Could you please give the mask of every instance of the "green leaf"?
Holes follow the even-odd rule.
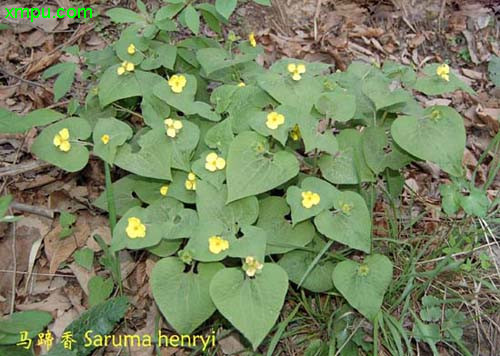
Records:
[[[141,205],[141,201],[133,196],[134,189],[137,185],[137,181],[142,178],[132,175],[128,175],[116,181],[112,185],[113,193],[115,204],[116,211],[117,215],[121,216],[125,214],[130,208]],[[108,205],[106,195],[106,190],[92,203],[97,207],[103,210],[107,211],[107,207]]]
[[[63,114],[49,109],[43,109],[35,110],[23,116],[20,116],[15,113],[2,108],[0,108],[0,133],[22,133],[34,127],[46,125],[66,117]]]
[[[254,2],[258,4],[267,6],[271,6],[271,0],[253,0]]]
[[[276,264],[266,263],[263,267],[262,272],[254,278],[247,278],[241,268],[227,268],[220,271],[214,276],[210,285],[210,293],[212,300],[221,314],[251,342],[255,351],[269,332],[278,318],[283,305],[288,287],[288,280],[286,272]]]
[[[116,23],[146,23],[146,20],[140,15],[128,9],[122,8],[114,8],[114,9],[107,10],[106,15],[111,18],[112,21]]]
[[[449,184],[444,184],[440,185],[440,193],[442,197],[442,207],[444,211],[447,215],[452,215],[456,213],[460,208],[460,206],[462,195],[457,185],[453,183]]]
[[[290,205],[292,222],[294,225],[317,215],[323,211],[332,208],[335,197],[340,193],[337,188],[325,181],[315,177],[306,177],[301,183],[301,187],[293,186],[289,187],[286,194],[286,202]],[[302,204],[302,192],[310,191],[319,194],[320,198],[319,204],[311,207],[312,208],[305,208]]]
[[[375,174],[379,174],[387,168],[394,170],[398,170],[413,161],[412,157],[393,142],[389,143],[384,128],[380,127],[368,127],[363,130],[362,143],[363,155],[367,165]],[[385,153],[388,149],[389,153]]]
[[[256,225],[267,231],[267,245],[266,254],[281,254],[306,245],[312,240],[315,234],[314,226],[309,222],[305,222],[292,226],[291,222],[284,217],[289,214],[290,210],[284,199],[276,196],[270,196],[260,201],[259,208],[259,219]]]
[[[292,107],[286,106],[281,105],[273,109],[272,112],[277,112],[285,117],[284,123],[277,128],[273,129],[268,128],[266,124],[267,120],[267,117],[270,112],[261,112],[255,116],[250,122],[250,126],[258,133],[264,136],[271,136],[283,145],[285,145],[287,140],[289,136],[289,133],[293,128],[297,122],[300,113],[296,113],[297,110]]]
[[[318,128],[321,122],[308,114],[303,112],[297,111],[296,116],[301,136],[303,139],[306,152],[311,152],[316,149],[320,151],[329,153],[331,155],[336,155],[339,149],[339,145],[337,139],[333,134],[332,130],[327,130],[322,134]]]
[[[371,220],[369,211],[363,198],[359,194],[349,191],[345,191],[336,195],[333,201],[336,211],[324,211],[315,217],[314,222],[319,232],[333,240],[344,244],[352,248],[360,250],[369,253],[371,248]]]
[[[154,129],[141,136],[138,141],[140,148],[137,152],[132,151],[134,147],[129,144],[125,144],[118,149],[114,164],[128,171],[142,176],[159,179],[164,179],[171,180],[171,176],[172,146],[171,139],[167,137],[164,129]],[[180,135],[183,133],[181,129]]]
[[[343,129],[340,134],[336,136],[339,144],[339,151],[333,155],[324,155],[319,159],[318,164],[322,173],[324,178],[335,184],[358,184],[359,182],[374,181],[374,177],[370,169],[367,165],[364,158],[362,144],[362,134],[354,129]]]
[[[104,107],[118,100],[138,96],[142,97],[141,107],[142,113],[146,124],[154,128],[163,127],[163,120],[169,115],[170,111],[169,106],[153,94],[153,88],[162,83],[166,85],[166,82],[164,78],[156,74],[139,70],[132,72],[128,72],[122,75],[118,75],[116,71],[119,65],[115,65],[107,69],[101,78],[98,89],[99,101],[101,106]]]
[[[183,11],[185,20],[188,27],[195,35],[199,33],[200,23],[199,14],[192,5],[188,5]]]
[[[251,61],[256,57],[256,54],[240,54],[234,55],[230,53],[224,49],[220,48],[205,48],[197,51],[196,55],[197,59],[208,76],[209,75],[216,71],[234,66],[243,63]]]
[[[284,151],[279,151],[275,153],[264,153],[269,150],[268,142],[264,137],[252,132],[244,132],[237,136],[230,145],[227,162],[227,166],[226,170],[228,189],[228,202],[230,202],[245,197],[262,193],[272,189],[286,182],[297,175],[299,171],[299,163],[294,154]]]
[[[147,248],[148,251],[157,256],[162,257],[166,257],[170,256],[176,252],[179,248],[183,242],[182,238],[177,240],[161,240],[159,244],[155,246]]]
[[[184,272],[186,265],[180,261],[177,257],[170,257],[159,260],[152,271],[151,280],[151,287],[154,298],[160,310],[167,320],[170,325],[180,334],[190,334],[213,314],[216,309],[210,297],[209,290],[210,283],[214,275],[225,267],[220,263],[198,263],[196,273],[192,270]]]
[[[89,305],[92,307],[97,305],[103,302],[110,297],[113,291],[114,285],[112,278],[103,279],[102,277],[98,276],[94,276],[88,281],[89,299]]]
[[[87,122],[80,118],[70,118],[58,122],[44,129],[35,141],[31,148],[32,152],[41,159],[57,166],[69,172],[75,172],[81,170],[87,164],[89,156],[88,149],[78,140],[83,140],[89,137],[91,133],[91,129]],[[71,147],[68,152],[63,152],[52,143],[55,135],[65,128],[69,129]]]
[[[89,271],[93,270],[92,269],[94,258],[94,251],[91,249],[86,247],[76,251],[73,255],[74,258],[76,263]]]
[[[8,210],[9,206],[12,201],[12,195],[8,194],[10,195],[5,195],[0,197],[0,218],[3,218],[6,214]]]
[[[390,83],[385,77],[377,76],[364,81],[362,85],[362,90],[365,95],[372,101],[374,105],[376,110],[379,110],[385,108],[387,109],[396,105],[401,104],[411,99],[411,95],[406,91],[400,88],[391,90],[389,85]]]
[[[125,248],[132,249],[141,249],[157,245],[162,238],[163,233],[162,228],[162,224],[153,217],[150,210],[144,209],[140,207],[134,207],[127,211],[118,222],[113,232],[113,236],[111,244],[111,250],[118,251]],[[141,223],[145,225],[146,229],[144,237],[131,238],[127,235],[126,230],[128,223],[128,219],[132,217],[140,219]]]
[[[426,324],[421,321],[414,315],[415,321],[413,329],[413,335],[417,341],[421,341],[427,343],[431,349],[434,356],[440,355],[437,349],[435,344],[441,340],[441,337],[439,327],[437,324]]]
[[[352,119],[355,113],[356,109],[356,100],[355,96],[346,92],[346,90],[338,89],[334,91],[322,94],[317,101],[315,105],[319,112],[323,114],[328,118],[333,119],[337,121],[344,122]]]
[[[52,317],[50,313],[42,311],[31,310],[29,311],[15,312],[8,317],[0,320],[0,345],[9,345],[19,342],[20,332],[27,331],[29,338],[33,338],[47,326],[52,321]]]
[[[449,82],[441,78],[436,74],[436,70],[439,65],[437,62],[433,64],[429,64],[424,67],[422,75],[417,80],[414,85],[414,89],[419,91],[427,95],[439,95],[453,92],[460,89],[470,94],[475,94],[474,90],[455,76],[455,75],[450,69],[449,78]]]
[[[236,240],[236,235],[242,226],[253,224],[258,216],[259,205],[256,197],[252,196],[235,201],[226,205],[227,197],[227,189],[225,185],[218,189],[212,185],[203,181],[197,182],[196,199],[196,205],[200,223],[187,245],[186,249],[191,250],[193,257],[197,260],[208,262],[222,260],[231,250],[232,243]],[[230,249],[215,255],[208,250],[209,245],[208,240],[213,235],[220,236],[230,242]]]
[[[462,117],[454,109],[444,106],[435,106],[425,109],[423,117],[407,116],[401,116],[392,123],[391,130],[391,134],[398,145],[405,150],[416,157],[436,163],[446,172],[455,176],[460,176],[462,173],[462,159],[465,146],[466,135]]]
[[[65,94],[69,92],[74,81],[77,67],[77,63],[67,62],[63,62],[65,63],[60,63],[53,66],[44,71],[42,78],[47,79],[53,76],[59,75],[54,84],[54,101],[57,101],[62,98]]]
[[[488,64],[488,68],[489,74],[490,79],[496,87],[500,87],[500,57],[496,56],[492,56]]]
[[[335,286],[348,302],[352,306],[368,319],[373,320],[379,311],[382,304],[384,295],[387,288],[392,280],[392,263],[386,256],[374,254],[366,257],[362,264],[349,260],[338,263],[333,272],[333,281]]]
[[[483,218],[486,217],[490,204],[489,200],[484,190],[475,187],[471,187],[469,195],[460,197],[460,203],[466,213],[472,215]]]
[[[237,4],[237,0],[216,0],[215,3],[215,7],[218,12],[225,18],[228,19],[235,9]]]
[[[326,244],[317,235],[314,240],[307,247],[311,248],[317,251],[317,252],[313,252],[300,250],[291,251],[283,255],[283,256],[278,263],[287,273],[290,280],[298,285],[307,271],[309,267],[313,262],[317,254],[324,246]],[[302,283],[301,286],[302,287],[313,292],[318,293],[330,291],[333,287],[332,275],[335,265],[336,264],[329,260],[320,260],[313,268]]]
[[[114,118],[108,118],[104,119],[99,119],[93,131],[94,153],[95,154],[108,163],[112,165],[114,161],[118,147],[124,144],[127,140],[131,138],[133,134],[131,127],[127,124]],[[109,141],[105,143],[103,139],[104,134],[109,137]]]
[[[305,112],[309,112],[320,96],[323,88],[320,80],[312,77],[306,72],[298,82],[291,79],[290,73],[286,74],[280,74],[269,71],[257,77],[258,85],[281,104],[287,105],[299,108]]]
[[[46,356],[86,356],[92,353],[96,346],[84,346],[89,341],[84,338],[84,334],[90,330],[94,331],[88,335],[92,338],[98,335],[110,335],[119,321],[123,318],[128,307],[128,302],[126,297],[118,297],[109,300],[101,304],[97,305],[86,311],[76,320],[71,323],[64,331],[71,333],[72,337],[75,341],[72,345],[72,351],[65,349],[62,343],[56,344]]]
[[[223,156],[227,155],[230,143],[234,140],[234,135],[231,126],[230,120],[224,120],[219,123],[213,126],[206,132],[204,136],[204,140],[207,146],[213,149],[217,149],[221,152]]]

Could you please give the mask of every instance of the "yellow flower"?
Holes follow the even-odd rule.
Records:
[[[209,251],[214,254],[218,254],[223,251],[227,250],[229,247],[229,242],[221,237],[219,236],[212,236],[208,239],[209,245]]]
[[[169,185],[165,184],[166,185],[161,186],[160,190],[160,194],[164,196],[166,196],[168,192],[169,188]]]
[[[185,188],[188,190],[196,190],[196,177],[194,173],[190,172],[185,182]]]
[[[125,67],[125,68],[127,72],[131,72],[134,71],[135,67],[134,63],[130,62],[126,62]]]
[[[307,209],[308,209],[315,205],[318,205],[320,201],[320,197],[319,194],[311,192],[312,191],[306,191],[301,193],[302,199],[302,206]]]
[[[170,86],[172,91],[175,93],[181,93],[187,82],[186,78],[182,75],[173,75],[168,81],[168,85]]]
[[[110,136],[107,134],[105,134],[101,136],[101,140],[103,144],[107,145],[108,144],[110,140]]]
[[[134,44],[130,44],[127,49],[127,53],[131,55],[134,55],[136,52],[136,48]]]
[[[256,41],[254,32],[251,32],[248,37],[250,45],[253,47],[256,47],[257,43]]]
[[[298,141],[300,139],[301,135],[300,130],[298,125],[296,124],[293,128],[290,133],[290,137],[291,137],[293,141]]]
[[[296,81],[300,80],[301,78],[301,74],[305,73],[306,72],[306,68],[304,64],[299,64],[289,63],[287,67],[288,71],[292,74],[292,79]]]
[[[128,219],[128,224],[126,230],[126,234],[127,234],[129,238],[133,239],[138,238],[144,238],[146,235],[146,226],[142,223],[140,219],[135,217],[131,217],[129,218]]]
[[[226,163],[224,158],[220,157],[216,154],[216,153],[212,152],[206,156],[206,160],[205,167],[208,171],[214,172],[217,170],[221,170],[225,168]]]
[[[243,82],[240,82],[238,85],[238,87],[244,87],[247,85]]]
[[[122,62],[121,66],[117,68],[117,74],[120,75],[124,74],[126,72],[130,72],[134,71],[135,67],[135,65],[131,62],[125,61],[123,62]]]
[[[245,259],[245,264],[244,262],[243,268],[246,273],[248,277],[254,277],[256,273],[260,273],[263,267],[263,264],[257,261],[254,257],[248,255]]]
[[[284,123],[285,119],[284,115],[280,114],[276,112],[272,112],[267,115],[267,118],[266,125],[269,129],[274,130],[278,128],[278,127]]]
[[[179,120],[174,120],[170,118],[164,120],[165,127],[167,136],[174,138],[179,132],[181,128],[182,130],[183,125],[181,121]]]
[[[69,130],[66,128],[64,128],[61,130],[54,136],[53,141],[54,146],[58,147],[60,151],[67,152],[71,149],[71,145],[69,141]]]
[[[351,213],[353,206],[352,204],[344,203],[341,206],[341,210],[344,214],[349,215]]]
[[[439,65],[436,70],[436,74],[444,80],[447,81],[449,81],[449,76],[450,70],[449,66],[445,63],[444,63],[440,65]]]

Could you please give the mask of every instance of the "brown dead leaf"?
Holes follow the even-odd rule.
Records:
[[[50,266],[49,273],[55,273],[59,267],[60,264],[68,259],[76,249],[84,246],[89,236],[90,230],[89,226],[85,220],[79,218],[78,219],[74,227],[74,233],[70,236],[64,239],[60,239],[59,236],[61,229],[60,225],[56,226],[44,239],[45,247],[45,252],[50,262]]]
[[[480,105],[478,105],[476,109],[476,113],[479,119],[485,124],[495,133],[499,132],[500,109],[496,108],[484,108]]]
[[[89,295],[88,284],[89,280],[95,275],[93,268],[90,272],[86,269],[80,266],[75,262],[72,262],[69,266],[73,273],[77,279],[82,289],[85,293],[87,295]]]
[[[12,250],[12,241],[13,237],[11,224],[3,236],[0,236],[0,269],[7,271],[13,270],[13,256],[16,256],[17,271],[25,272],[28,270],[29,256],[33,243],[47,234],[52,223],[51,219],[41,217],[36,215],[26,214],[23,219],[16,223],[15,240],[16,244],[15,255]],[[0,294],[8,300],[11,296],[11,289],[13,273],[0,273]],[[5,313],[9,303],[2,303],[2,309]],[[22,276],[16,275],[16,285],[22,280]],[[4,230],[0,229],[0,233]],[[7,224],[0,224],[4,226]]]
[[[57,310],[64,311],[70,308],[71,304],[69,300],[66,296],[62,294],[60,289],[55,292],[51,293],[45,300],[38,302],[32,303],[20,304],[16,305],[16,309],[21,311],[28,310],[40,310],[50,312],[54,312]]]
[[[60,338],[62,334],[68,325],[73,321],[79,317],[79,316],[78,312],[74,309],[72,308],[66,311],[59,311],[56,316],[53,324],[50,328],[51,331],[55,334],[56,338]]]

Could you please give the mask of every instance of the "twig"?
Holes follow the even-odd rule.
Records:
[[[27,274],[43,276],[56,277],[75,278],[76,278],[76,276],[68,274],[68,275],[64,274],[60,274],[40,273],[32,273],[23,271],[7,270],[0,269],[0,273],[4,273],[23,274]]]
[[[7,76],[17,79],[30,85],[39,87],[44,89],[45,90],[50,91],[45,85],[29,80],[22,78],[22,77],[15,74],[9,72],[2,68],[0,68],[0,72]]]
[[[11,176],[15,176],[24,173],[52,166],[50,163],[45,162],[36,160],[37,161],[31,161],[24,163],[16,164],[1,168],[0,169],[0,177]]]
[[[14,272],[16,271],[17,267],[16,246],[16,223],[15,220],[12,224],[12,240],[13,268]],[[12,276],[11,296],[10,313],[11,314],[15,313],[14,312],[15,305],[16,289],[16,275],[15,272]],[[9,208],[10,214],[13,215],[12,210],[13,209]]]
[[[44,208],[46,207],[36,206],[31,205],[15,202],[11,203],[11,208],[17,210],[30,213],[41,216],[49,218],[54,218],[56,211],[52,209]]]

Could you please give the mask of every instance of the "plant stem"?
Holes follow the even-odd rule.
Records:
[[[116,225],[116,210],[113,191],[112,182],[111,178],[110,167],[108,163],[104,162],[105,173],[106,195],[109,217],[109,223],[112,236],[113,232]]]
[[[116,214],[116,209],[113,191],[110,169],[110,165],[106,162],[104,162],[105,174],[106,196],[108,211],[109,215],[108,219],[110,227],[111,235],[112,236],[117,221]],[[121,276],[121,271],[118,252],[114,252],[115,261],[114,265],[115,273],[118,285],[120,295],[123,295],[123,288]]]

